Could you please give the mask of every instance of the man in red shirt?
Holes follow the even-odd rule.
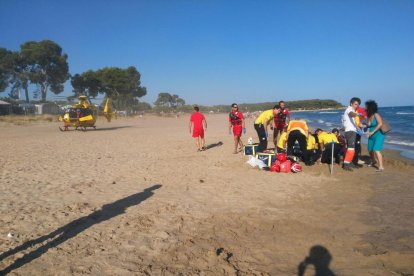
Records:
[[[203,151],[205,150],[205,146],[204,133],[207,129],[207,123],[204,116],[200,111],[199,113],[199,107],[195,105],[194,110],[194,111],[190,118],[189,129],[191,135],[192,132],[192,137],[196,138],[196,143],[198,151]]]
[[[237,148],[238,145],[240,145],[240,151],[243,147],[243,143],[241,140],[242,130],[245,134],[246,131],[243,113],[239,111],[238,107],[239,106],[235,103],[232,104],[232,109],[229,115],[229,134],[231,134],[231,129],[233,126],[234,144],[234,152],[232,153],[236,154],[238,153]]]
[[[278,136],[280,134],[283,132],[284,127],[288,125],[290,119],[290,115],[288,110],[285,106],[285,102],[280,100],[279,105],[278,113],[275,117],[274,115],[274,120],[273,139],[275,147],[276,148],[277,148]]]
[[[358,107],[356,111],[358,113],[358,117],[355,117],[355,121],[357,124],[358,130],[356,135],[355,148],[355,153],[352,162],[355,166],[361,166],[359,165],[366,163],[359,160],[361,156],[362,151],[361,146],[361,137],[363,133],[363,129],[362,127],[363,123],[365,123],[367,119],[367,113],[365,109],[366,108]]]

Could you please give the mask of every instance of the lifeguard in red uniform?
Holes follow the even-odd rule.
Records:
[[[194,110],[194,111],[190,118],[189,129],[191,135],[192,132],[192,137],[196,138],[196,143],[198,151],[204,151],[205,149],[205,144],[204,133],[207,129],[207,123],[204,116],[200,111],[199,113],[199,107],[195,105]]]
[[[243,143],[241,139],[242,132],[246,133],[244,118],[243,114],[239,111],[238,106],[235,102],[231,105],[232,109],[229,115],[229,134],[231,134],[231,128],[233,128],[234,142],[234,152],[232,153],[236,154],[243,149]],[[240,147],[238,151],[237,149],[238,144]]]

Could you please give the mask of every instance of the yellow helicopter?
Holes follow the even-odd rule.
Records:
[[[59,126],[60,131],[69,131],[71,127],[76,130],[80,129],[81,130],[86,131],[88,127],[96,129],[95,122],[96,122],[98,113],[96,107],[89,102],[88,101],[87,97],[82,95],[83,96],[79,96],[79,102],[68,109],[67,109],[63,115],[59,117],[59,121],[63,122],[63,128]],[[107,97],[104,108],[104,115],[109,122],[111,121],[112,117],[116,117],[116,113],[112,112],[112,108],[111,99]]]

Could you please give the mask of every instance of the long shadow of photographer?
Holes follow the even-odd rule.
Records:
[[[21,245],[1,254],[0,257],[0,261],[10,256],[51,239],[51,240],[42,245],[35,250],[23,256],[7,267],[0,271],[0,275],[6,274],[38,258],[45,253],[51,248],[56,247],[69,239],[73,238],[80,233],[94,225],[110,219],[124,213],[127,208],[139,204],[143,201],[154,195],[153,191],[160,188],[162,186],[158,184],[146,189],[142,192],[137,193],[121,199],[109,204],[103,205],[101,209],[90,214],[90,215],[82,217],[71,222],[46,235],[33,240],[28,241]]]
[[[298,276],[304,276],[305,272],[308,265],[313,265],[315,270],[315,276],[335,276],[334,272],[329,268],[330,263],[332,260],[332,256],[328,250],[324,247],[319,245],[315,245],[310,249],[309,254],[298,266]]]

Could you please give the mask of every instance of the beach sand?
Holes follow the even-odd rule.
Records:
[[[247,158],[241,154],[232,154],[233,140],[227,129],[227,115],[218,115],[207,115],[208,127],[205,140],[210,147],[206,152],[198,152],[188,131],[188,115],[177,118],[146,116],[142,118],[124,118],[108,123],[101,119],[97,123],[98,130],[59,132],[57,122],[30,123],[19,125],[0,123],[0,271],[0,275],[9,272],[13,275],[66,275],[70,274],[117,275],[298,275],[298,270],[305,270],[304,275],[314,275],[315,270],[326,275],[331,272],[340,275],[414,275],[414,165],[391,151],[385,151],[385,173],[376,173],[374,169],[366,167],[352,172],[345,172],[335,165],[334,175],[330,176],[328,167],[321,165],[305,167],[301,173],[280,174],[257,170],[246,164]],[[244,141],[250,136],[257,140],[253,127],[253,122],[250,118],[246,123],[247,131]],[[308,266],[302,263],[307,256]]]

